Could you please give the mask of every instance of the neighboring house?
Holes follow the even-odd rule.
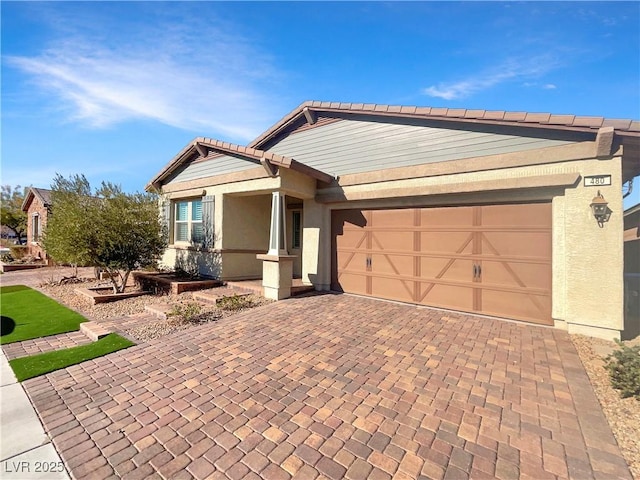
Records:
[[[624,339],[630,339],[640,334],[640,203],[624,211],[624,300],[625,332]]]
[[[0,226],[0,238],[7,239],[15,239],[18,237],[17,236],[13,230],[8,227],[4,225]]]
[[[47,260],[46,252],[44,250],[41,243],[41,238],[43,231],[46,226],[48,216],[51,212],[51,190],[29,187],[22,205],[22,210],[27,213],[27,243],[30,255],[37,259]]]
[[[200,274],[226,279],[262,278],[266,297],[281,299],[289,295],[292,274],[319,290],[331,290],[543,324],[606,338],[619,337],[623,328],[623,222],[622,185],[640,173],[640,122],[551,114],[318,102],[305,102],[245,147],[199,136],[186,146],[146,186],[162,193],[165,216],[170,226],[171,242],[162,261],[170,267],[188,260],[199,264]],[[591,206],[605,201],[603,221],[596,221]]]
[[[638,246],[633,242],[640,242],[640,203],[624,211],[624,241],[629,243],[630,246]],[[632,268],[635,273],[640,273],[640,246],[637,251],[632,251],[629,253],[635,253],[635,259],[629,263],[630,268]]]

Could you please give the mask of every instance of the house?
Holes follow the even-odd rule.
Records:
[[[10,228],[7,226],[3,225],[1,226],[0,227],[0,238],[12,240],[16,239],[17,237],[16,233]]]
[[[623,339],[630,339],[640,335],[640,204],[638,204],[624,211],[624,307],[625,329],[623,333]]]
[[[625,210],[623,214],[624,230],[624,241],[629,243],[632,246],[636,245],[632,242],[640,242],[640,204],[638,204]],[[636,273],[640,273],[640,246],[637,251],[631,252],[636,254],[635,259],[628,264]]]
[[[47,260],[47,256],[41,244],[41,236],[46,226],[48,216],[51,212],[51,190],[39,188],[30,187],[26,193],[22,206],[22,210],[27,213],[27,245],[29,249],[29,254],[37,259]]]
[[[640,173],[640,121],[553,114],[319,102],[305,102],[245,147],[199,136],[180,151],[149,183],[146,189],[160,191],[172,238],[162,262],[171,267],[188,260],[197,263],[202,274],[226,280],[262,278],[265,296],[279,300],[289,296],[292,276],[320,291],[329,290],[524,321],[606,338],[619,338],[623,327],[623,221],[622,186]]]

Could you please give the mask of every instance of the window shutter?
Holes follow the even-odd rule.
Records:
[[[162,214],[161,212],[162,217],[161,222],[162,220],[164,226],[167,230],[168,238],[168,242],[172,244],[172,239],[171,216],[171,201],[165,198],[162,202]]]
[[[202,216],[203,234],[204,238],[203,243],[203,248],[212,249],[214,248],[215,238],[215,195],[202,197]]]

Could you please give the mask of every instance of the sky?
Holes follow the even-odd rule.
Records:
[[[151,178],[196,136],[204,136],[245,145],[306,100],[314,100],[602,116],[608,118],[640,119],[640,2],[204,2],[1,2],[1,184],[49,188],[55,175],[85,174],[95,188],[104,180],[119,184],[127,191],[142,191]],[[640,201],[640,182],[637,178],[634,193],[625,200],[625,208]]]

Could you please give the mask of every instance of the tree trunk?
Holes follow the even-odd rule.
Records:
[[[121,293],[120,286],[118,283],[118,279],[120,276],[120,274],[118,270],[113,271],[113,270],[107,267],[101,267],[107,274],[112,284],[113,292],[114,294]]]
[[[131,270],[125,270],[124,273],[119,270],[114,270],[113,272],[110,268],[105,268],[111,280],[113,286],[113,290],[114,294],[120,293],[124,293]]]
[[[128,278],[130,274],[131,271],[130,270],[126,270],[124,275],[122,278],[121,293],[124,293],[128,280]]]

